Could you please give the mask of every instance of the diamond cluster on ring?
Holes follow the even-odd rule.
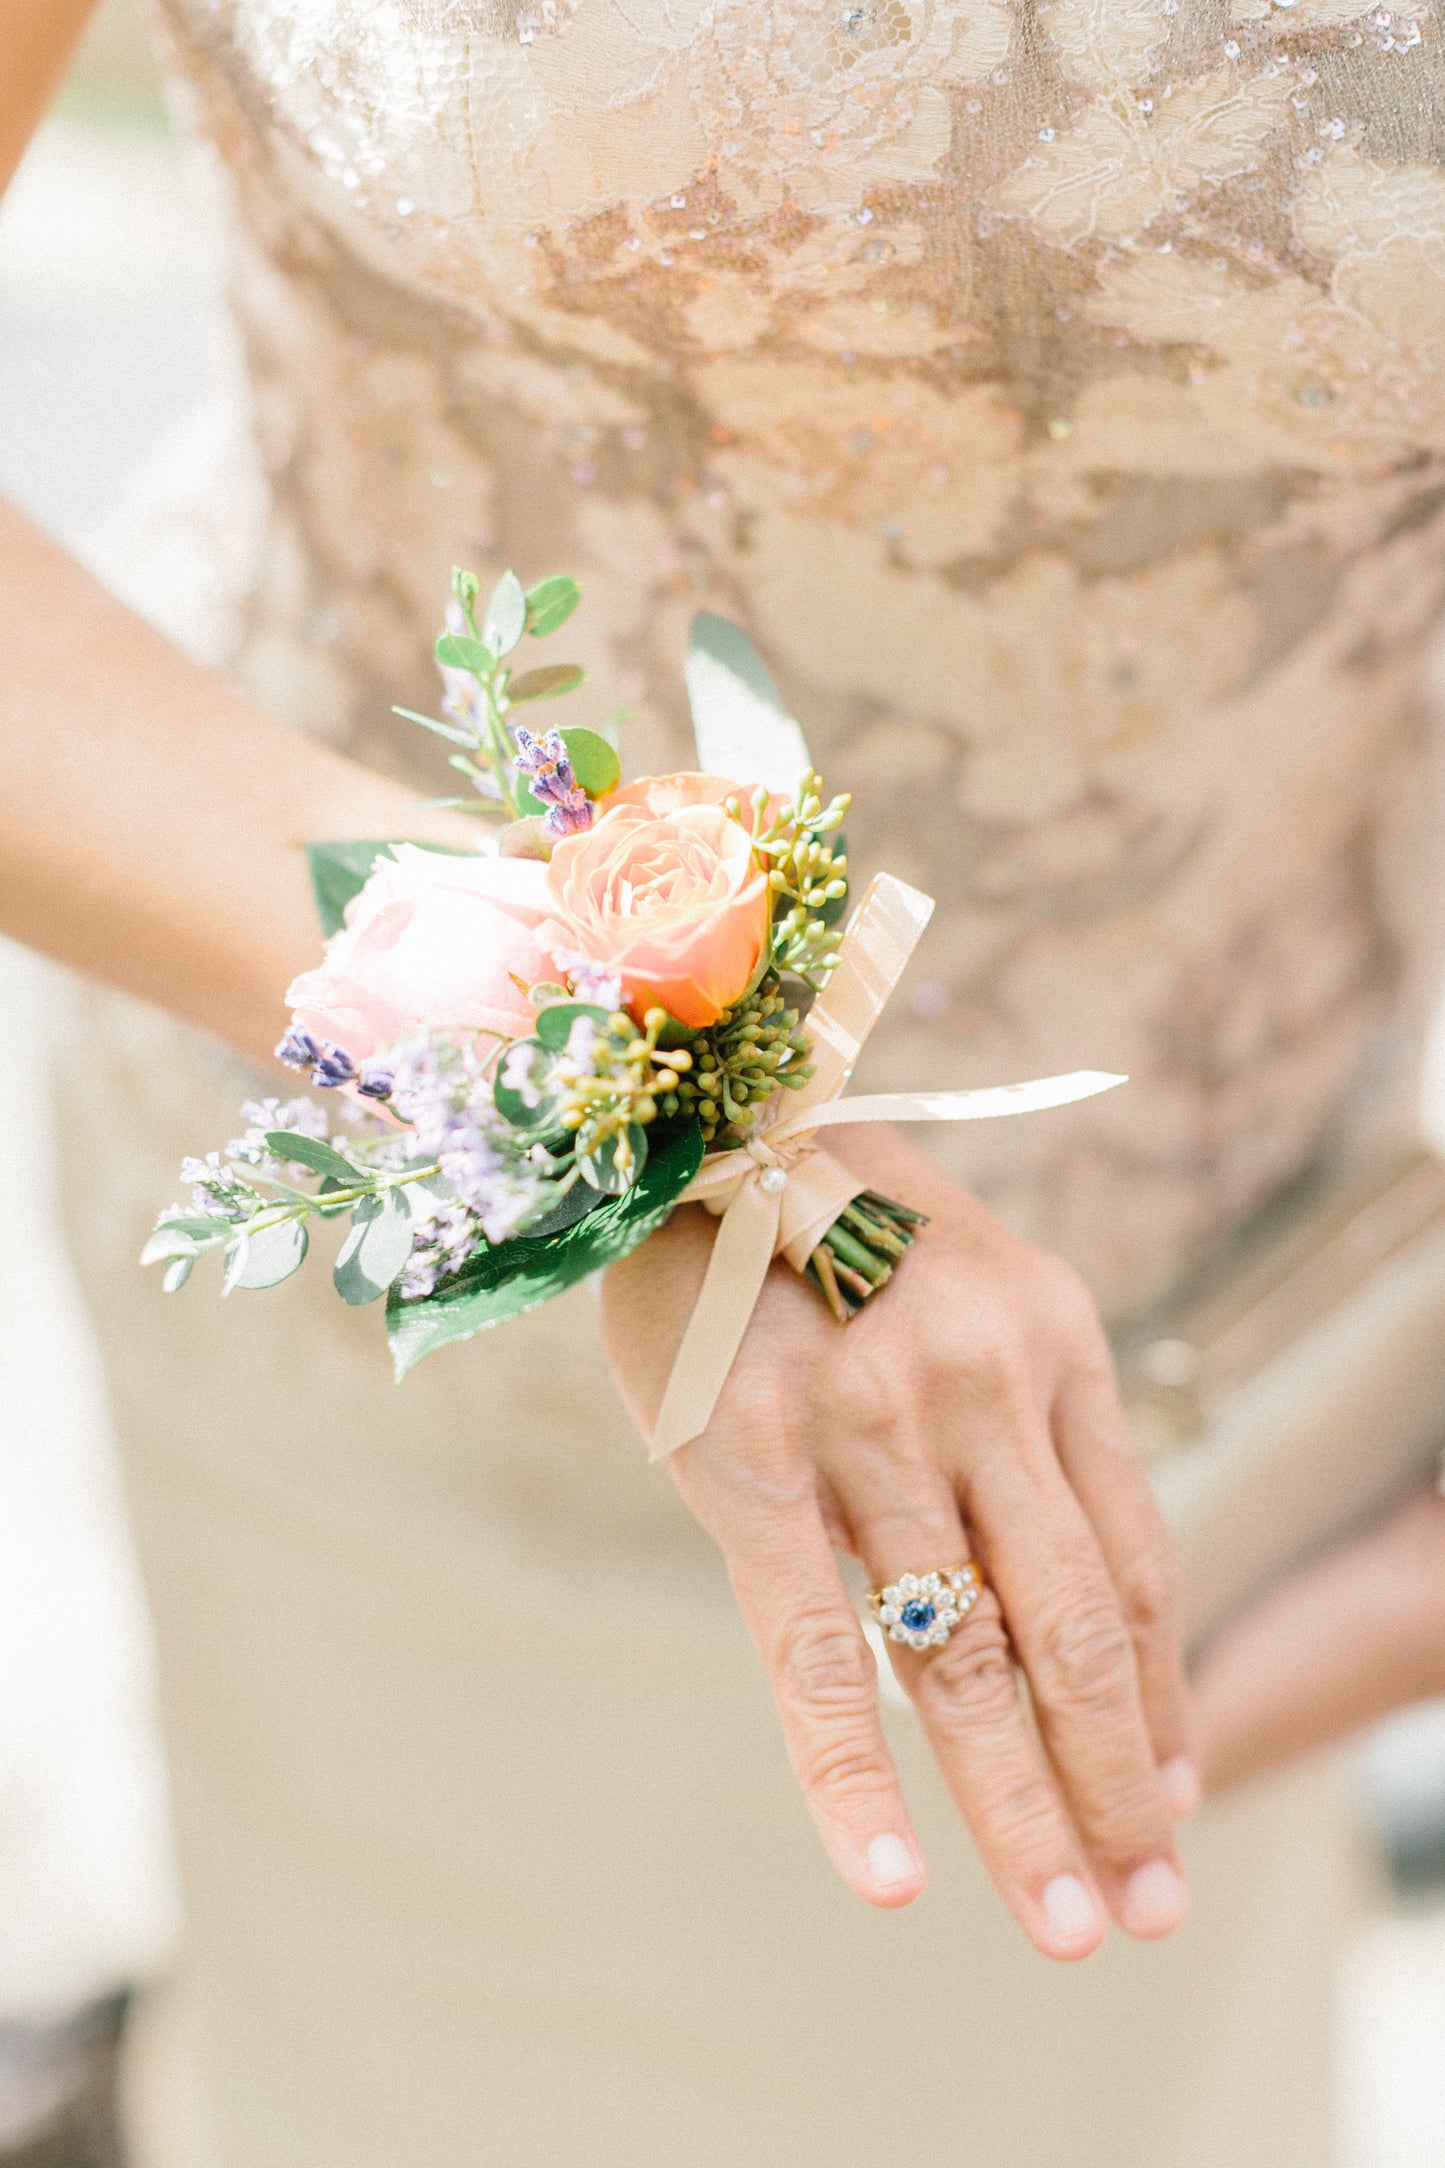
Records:
[[[919,1651],[944,1644],[977,1599],[979,1591],[976,1575],[966,1567],[947,1574],[901,1575],[897,1583],[882,1589],[877,1611],[878,1620],[892,1641],[909,1645]]]

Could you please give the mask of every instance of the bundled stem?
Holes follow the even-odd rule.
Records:
[[[919,1229],[927,1224],[927,1217],[872,1191],[865,1191],[847,1205],[813,1251],[804,1274],[820,1291],[838,1323],[846,1323],[892,1275],[894,1264],[905,1255]]]

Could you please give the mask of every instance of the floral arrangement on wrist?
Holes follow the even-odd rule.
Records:
[[[759,658],[735,625],[698,617],[686,670],[700,750],[733,753],[734,775],[687,772],[624,783],[613,735],[578,727],[532,732],[514,711],[579,687],[583,671],[567,664],[517,671],[517,649],[560,628],[581,598],[571,578],[553,577],[528,590],[508,571],[480,610],[477,578],[459,570],[436,655],[443,682],[442,718],[396,710],[449,743],[467,795],[435,802],[480,814],[490,829],[475,851],[389,840],[311,843],[307,855],[327,949],[287,992],[292,1021],[276,1052],[337,1106],[335,1122],[315,1098],[248,1102],[244,1135],[181,1170],[192,1200],[164,1211],[142,1255],[175,1291],[210,1251],[224,1258],[223,1290],[271,1288],[299,1269],[318,1221],[346,1223],[332,1277],[348,1304],[384,1298],[398,1377],[434,1349],[521,1313],[630,1252],[687,1197],[761,1220],[744,1277],[757,1281],[776,1248],[811,1280],[841,1323],[884,1285],[924,1222],[919,1214],[852,1183],[812,1142],[813,1130],[866,1104],[837,1098],[859,1044],[932,907],[882,875],[848,933],[859,948],[819,1073],[816,1003],[845,958],[847,797],[828,798]],[[965,1118],[1079,1097],[1119,1080],[1088,1073],[997,1093],[929,1094],[902,1118]],[[688,1429],[720,1385],[757,1291],[731,1287],[720,1331],[699,1311],[690,1330],[707,1377],[662,1429]],[[803,1155],[816,1160],[785,1206],[780,1196]],[[813,1107],[785,1118],[790,1097]],[[870,944],[876,968],[857,977]]]

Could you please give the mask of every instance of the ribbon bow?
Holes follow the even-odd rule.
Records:
[[[705,1430],[732,1365],[774,1255],[782,1253],[801,1274],[815,1246],[846,1205],[868,1188],[814,1140],[817,1130],[846,1123],[985,1119],[1072,1103],[1127,1081],[1118,1075],[1089,1070],[1007,1086],[960,1092],[888,1093],[840,1098],[869,1033],[885,1006],[933,912],[933,900],[890,875],[876,875],[848,925],[833,975],[808,1015],[816,1071],[796,1094],[776,1093],[756,1134],[743,1145],[708,1158],[679,1201],[702,1203],[722,1220],[700,1294],[670,1375],[650,1450],[652,1459],[661,1459]]]

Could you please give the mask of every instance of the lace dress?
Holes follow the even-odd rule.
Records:
[[[752,629],[834,787],[852,790],[854,863],[891,866],[940,900],[924,953],[868,1056],[871,1085],[957,1085],[1086,1064],[1129,1070],[1132,1088],[1070,1113],[928,1139],[1018,1226],[1076,1258],[1116,1315],[1156,1299],[1339,1138],[1403,1119],[1417,1010],[1435,969],[1426,927],[1434,818],[1421,665],[1445,586],[1445,49],[1435,9],[1239,0],[164,0],[174,66],[231,179],[241,321],[269,495],[234,671],[260,702],[363,758],[440,788],[387,711],[429,697],[429,646],[450,563],[583,578],[574,639],[595,717],[622,706],[635,771],[687,760],[678,665],[693,610],[718,608]],[[90,1242],[167,1666],[215,2159],[227,2168],[452,2162],[850,2160],[919,2146],[977,2164],[1324,2160],[1328,1827],[1305,1779],[1214,1819],[1196,1838],[1201,1919],[1175,1947],[1113,1951],[1081,1977],[1033,1961],[986,1895],[906,1729],[898,1742],[936,1858],[934,1893],[906,1917],[863,1914],[815,1859],[717,1563],[628,1435],[599,1363],[586,1295],[428,1366],[393,1398],[370,1326],[322,1300],[159,1306],[117,1279],[179,1150],[210,1137],[237,1091],[218,1056],[155,1057],[161,1026],[134,1018],[111,1033],[118,1181],[113,1248]]]

